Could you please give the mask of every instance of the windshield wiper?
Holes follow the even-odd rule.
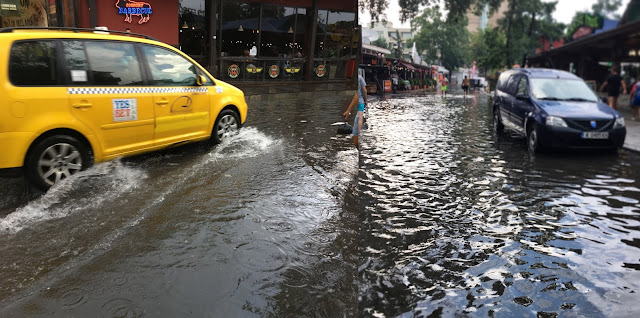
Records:
[[[564,100],[556,97],[541,97],[543,98],[539,98],[539,100],[546,100],[557,101]]]
[[[567,98],[563,100],[572,101],[577,101],[592,102],[596,102],[593,100],[583,98],[575,97],[573,98]]]

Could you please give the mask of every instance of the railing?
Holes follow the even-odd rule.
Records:
[[[308,60],[304,58],[263,58],[241,57],[224,57],[219,59],[220,67],[220,79],[227,81],[300,81],[304,79],[308,71],[313,72],[312,77],[314,81],[318,81],[336,79],[344,79],[352,77],[355,71],[353,65],[355,65],[352,59],[314,59],[314,69],[308,70],[307,64]]]

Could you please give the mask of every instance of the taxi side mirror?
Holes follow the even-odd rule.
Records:
[[[202,75],[198,75],[197,78],[197,85],[201,86],[207,83],[207,81],[206,77]]]

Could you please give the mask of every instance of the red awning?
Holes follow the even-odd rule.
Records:
[[[415,67],[410,64],[403,62],[399,62],[409,70],[414,71],[418,70]]]

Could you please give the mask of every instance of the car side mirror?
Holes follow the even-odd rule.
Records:
[[[604,96],[603,95],[600,99],[602,103],[607,104],[608,104],[608,98]]]
[[[207,81],[206,77],[202,75],[198,75],[197,78],[197,85],[201,86],[207,83]]]
[[[529,98],[529,96],[525,94],[521,93],[517,93],[515,97],[516,97],[517,100],[528,100]]]

